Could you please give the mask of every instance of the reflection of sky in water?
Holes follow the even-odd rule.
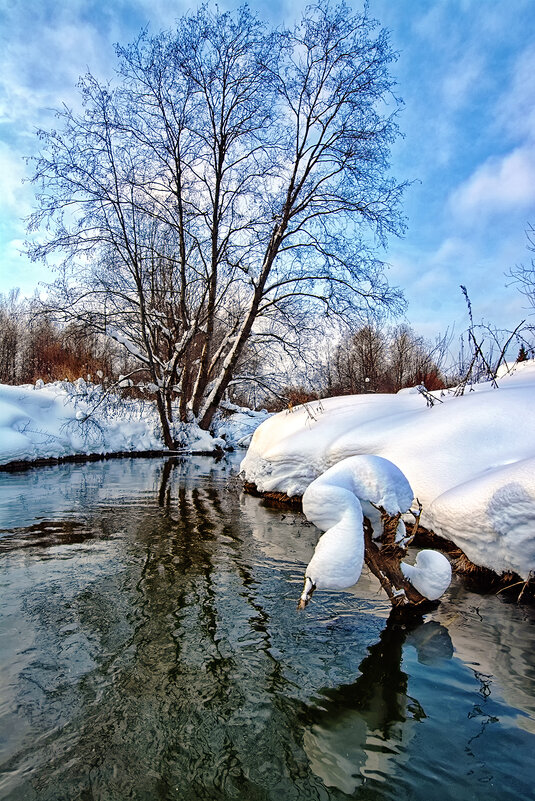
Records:
[[[504,704],[494,677],[464,663],[456,657],[448,630],[434,619],[408,632],[387,626],[360,666],[361,674],[354,683],[323,692],[319,703],[308,711],[309,722],[304,735],[304,745],[312,769],[328,787],[333,787],[348,795],[383,785],[386,798],[438,798],[442,801],[475,798],[478,786],[486,787],[486,798],[530,798],[530,784],[534,777],[530,750],[534,744],[532,736],[515,731],[518,712]],[[522,720],[534,720],[521,711]]]
[[[472,799],[484,791],[485,801],[528,798],[533,784],[534,671],[533,618],[530,612],[497,598],[471,594],[455,582],[444,602],[422,625],[404,628],[386,623],[388,605],[368,576],[348,593],[317,593],[305,614],[295,611],[304,569],[318,532],[294,512],[265,508],[259,500],[238,494],[227,469],[209,459],[173,464],[155,460],[130,460],[61,466],[0,477],[1,525],[15,548],[2,552],[3,597],[0,643],[3,656],[0,677],[0,797],[14,799],[104,798],[113,799],[305,799]],[[56,525],[52,533],[39,520]]]
[[[93,505],[111,504],[123,501],[129,504],[152,500],[161,487],[162,467],[160,460],[142,459],[109,459],[96,463],[90,462],[48,466],[17,472],[0,472],[0,537],[3,530],[31,524],[37,519],[46,519],[51,516],[60,517],[86,515]],[[175,474],[187,474],[190,483],[207,476],[224,474],[229,468],[224,462],[218,463],[207,457],[198,457],[187,460],[177,459],[173,469]]]

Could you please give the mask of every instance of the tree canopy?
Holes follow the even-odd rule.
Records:
[[[293,30],[271,30],[244,6],[232,15],[205,6],[181,19],[175,30],[150,35],[145,29],[129,47],[117,46],[117,76],[105,85],[88,74],[79,81],[83,110],[60,109],[57,130],[41,131],[42,149],[33,174],[38,204],[28,230],[42,232],[27,248],[33,259],[61,258],[61,274],[53,286],[51,306],[67,321],[80,320],[120,342],[137,359],[154,384],[166,445],[175,444],[174,421],[195,419],[206,428],[231,381],[239,381],[248,359],[298,347],[302,332],[315,327],[320,313],[352,320],[375,309],[397,311],[404,305],[400,292],[389,285],[376,249],[404,229],[399,206],[404,187],[389,175],[389,149],[398,134],[396,116],[399,106],[389,69],[394,57],[387,34],[367,14],[323,2],[310,8]]]

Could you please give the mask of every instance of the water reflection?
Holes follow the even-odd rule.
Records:
[[[370,647],[367,655],[360,665],[361,674],[354,683],[323,691],[319,703],[309,709],[310,724],[304,736],[304,744],[313,772],[322,778],[326,786],[336,787],[347,794],[352,794],[369,779],[385,780],[393,771],[393,757],[398,766],[407,756],[408,744],[412,737],[413,722],[422,720],[427,715],[418,701],[407,694],[408,675],[401,670],[403,644],[407,641],[416,648],[420,662],[431,665],[452,657],[453,647],[447,630],[435,621],[413,626],[411,630],[389,621],[382,633],[378,642]]]
[[[475,788],[492,773],[496,786],[486,786],[486,799],[507,799],[503,783],[515,759],[529,765],[533,737],[515,721],[530,720],[534,665],[531,622],[497,599],[493,615],[489,601],[480,618],[471,611],[472,597],[456,587],[431,620],[407,630],[385,622],[388,606],[371,583],[362,582],[350,593],[325,593],[301,616],[295,610],[296,591],[318,533],[298,515],[263,508],[258,499],[238,495],[230,468],[207,459],[192,461],[130,460],[49,468],[24,475],[0,476],[0,507],[8,550],[2,554],[3,601],[0,634],[3,662],[0,678],[0,797],[8,799],[248,799],[427,799],[438,779],[459,764],[458,780],[449,776],[449,789],[456,799],[473,798]],[[479,657],[492,643],[514,675],[509,684]],[[534,773],[515,768],[508,797],[522,798]],[[29,536],[53,530],[46,548],[20,536],[23,529]],[[85,533],[84,538],[61,538],[73,522]],[[451,743],[443,744],[443,729],[457,731]],[[515,754],[499,763],[501,747]],[[55,513],[49,495],[57,487]]]
[[[5,530],[0,538],[0,552],[30,547],[49,547],[54,545],[71,544],[79,544],[88,539],[98,536],[97,532],[75,520],[43,520],[29,526]]]
[[[535,610],[495,595],[485,595],[468,592],[458,580],[452,587],[448,595],[447,603],[440,605],[435,617],[447,626],[452,638],[456,655],[478,675],[492,677],[492,683],[499,685],[500,691],[511,708],[517,710],[517,724],[535,735]]]

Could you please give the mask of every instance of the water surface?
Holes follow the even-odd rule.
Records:
[[[456,580],[438,610],[415,627],[404,628],[387,623],[389,605],[370,576],[346,593],[317,593],[304,614],[295,611],[305,568],[318,534],[298,513],[265,508],[260,500],[241,494],[235,465],[204,459],[177,461],[128,459],[49,467],[0,476],[0,548],[2,595],[0,626],[0,799],[81,800],[240,799],[381,799],[421,801],[532,799],[535,776],[535,632],[533,611],[496,597],[472,594]]]

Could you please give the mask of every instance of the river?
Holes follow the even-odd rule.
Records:
[[[0,655],[0,798],[21,801],[122,801],[126,799],[198,801],[216,799],[303,801],[355,798],[370,801],[473,801],[527,801],[535,796],[535,611],[497,596],[473,594],[456,578],[441,605],[418,625],[404,627],[388,622],[389,605],[372,577],[365,575],[350,592],[317,592],[304,613],[296,610],[305,566],[319,534],[298,512],[267,508],[261,500],[241,493],[236,461],[191,460],[129,459],[51,466],[0,475]]]

